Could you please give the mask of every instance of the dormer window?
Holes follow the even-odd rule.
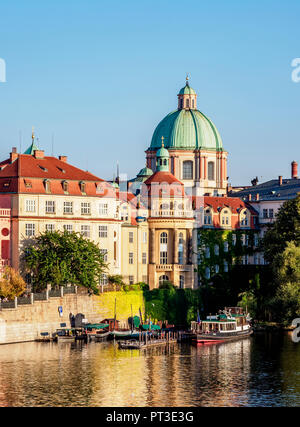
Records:
[[[82,193],[85,193],[86,186],[85,182],[81,181],[79,183],[80,189]]]
[[[47,179],[45,179],[44,182],[45,191],[48,193],[50,193],[51,189],[50,188],[50,181]]]
[[[48,172],[48,169],[40,165],[38,165],[40,169],[44,171],[44,172]]]
[[[62,181],[62,185],[64,192],[68,192],[69,190],[69,183],[66,181]]]

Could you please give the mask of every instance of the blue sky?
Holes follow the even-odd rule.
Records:
[[[300,161],[300,84],[291,81],[292,60],[300,56],[299,0],[289,1],[194,1],[184,2],[176,0],[88,0],[16,1],[12,0],[1,5],[0,14],[0,57],[6,61],[6,83],[0,83],[0,159],[6,159],[13,145],[24,151],[30,143],[31,127],[35,126],[40,148],[51,156],[53,146],[54,155],[67,155],[71,163],[106,179],[111,179],[119,160],[121,172],[133,177],[145,165],[145,153],[157,124],[165,115],[177,107],[177,93],[184,84],[186,73],[190,72],[190,84],[198,93],[198,108],[214,121],[222,137],[224,147],[229,153],[228,169],[229,181],[234,185],[247,185],[255,175],[262,181],[282,175],[289,178],[291,160]]]

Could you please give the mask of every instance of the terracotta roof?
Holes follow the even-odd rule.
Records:
[[[163,171],[159,171],[157,172],[156,172],[147,179],[144,183],[147,185],[151,184],[152,183],[169,183],[167,184],[177,183],[183,186],[183,183],[176,178],[172,173]]]
[[[46,156],[43,158],[36,158],[32,155],[18,154],[16,160],[11,163],[9,159],[0,163],[0,178],[5,177],[22,177],[41,178],[73,180],[98,181],[103,181],[103,180],[87,171],[84,171],[68,163],[62,161],[55,157],[50,157]]]
[[[248,203],[236,197],[223,197],[201,196],[189,196],[192,200],[194,208],[198,209],[201,207],[210,207],[215,211],[213,212],[218,212],[218,209],[222,209],[227,207],[231,209],[232,213],[239,213],[241,209],[245,209],[246,208],[251,211],[252,215],[258,215],[257,211]]]
[[[102,179],[86,171],[80,169],[54,157],[37,158],[31,155],[18,154],[18,157],[12,162],[8,159],[4,161],[0,162],[0,192],[16,193],[17,192],[42,194],[46,194],[45,181],[49,179],[50,185],[50,194],[65,194],[62,184],[64,180],[68,182],[68,194],[73,195],[83,195],[79,185],[81,181],[85,183],[85,194],[90,196],[111,197],[115,197],[115,190],[111,185]]]

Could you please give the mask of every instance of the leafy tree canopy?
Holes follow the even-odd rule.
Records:
[[[44,288],[49,284],[56,286],[71,283],[91,289],[98,294],[98,288],[99,280],[106,269],[106,265],[99,247],[91,241],[83,237],[80,233],[71,232],[73,233],[56,231],[54,232],[46,232],[37,236],[31,245],[24,249],[24,257],[26,268],[32,275],[33,284],[34,290],[40,290]]]

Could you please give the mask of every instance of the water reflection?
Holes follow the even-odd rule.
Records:
[[[300,404],[300,345],[293,343],[287,335],[275,335],[261,334],[254,337],[231,343],[203,346],[195,346],[171,344],[167,347],[152,348],[145,351],[133,350],[120,350],[112,343],[26,343],[10,345],[0,347],[0,406],[273,406],[279,405],[295,406]]]

